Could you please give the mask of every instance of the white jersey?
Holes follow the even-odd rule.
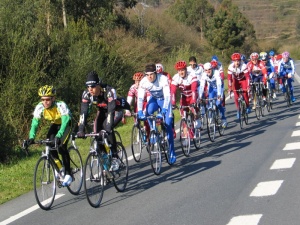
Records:
[[[197,82],[197,78],[194,73],[191,73],[188,71],[186,76],[183,79],[178,73],[173,76],[171,85],[174,85],[175,87],[179,87],[180,91],[181,89],[181,94],[187,97],[192,96],[192,91],[191,86],[193,82]]]
[[[234,63],[231,63],[228,68],[228,75],[232,75],[232,79],[240,80],[244,78],[246,73],[248,73],[248,69],[246,64],[242,62],[239,67],[235,67]]]
[[[208,90],[211,88],[217,89],[217,95],[220,96],[221,96],[222,92],[222,87],[221,89],[222,84],[222,80],[220,74],[218,70],[212,70],[212,74],[213,73],[211,77],[210,78],[206,72],[205,71],[202,75],[201,82],[200,80],[199,96],[202,96],[203,94],[204,89],[206,82],[208,86]]]
[[[190,73],[194,74],[200,82],[201,78],[201,77],[204,71],[202,66],[201,65],[197,65],[197,67],[195,69],[190,66],[187,67],[187,71]]]
[[[138,111],[142,110],[145,93],[148,90],[151,96],[152,97],[160,100],[164,100],[163,108],[168,108],[170,103],[170,89],[167,76],[160,74],[156,74],[156,79],[153,83],[149,81],[147,77],[144,77],[141,81],[138,90]]]

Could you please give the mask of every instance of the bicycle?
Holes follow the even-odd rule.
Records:
[[[267,80],[266,91],[266,107],[268,112],[272,111],[270,110],[273,109],[273,100],[272,102],[274,91],[271,87],[270,79]]]
[[[195,108],[191,106],[180,106],[180,113],[181,117],[180,126],[180,138],[181,148],[184,155],[188,157],[190,153],[190,148],[191,148],[190,144],[190,140],[193,139],[193,142],[196,149],[200,149],[201,141],[201,129],[199,128],[195,128]]]
[[[290,107],[292,104],[291,100],[291,96],[290,89],[288,83],[288,78],[284,77],[286,78],[281,78],[284,80],[283,84],[284,82],[284,87],[283,87],[285,91],[284,94],[284,98],[287,104],[287,107]]]
[[[112,162],[112,153],[109,143],[108,145],[107,134],[106,130],[102,130],[98,133],[85,134],[85,138],[87,137],[91,137],[90,151],[86,159],[84,177],[84,181],[85,193],[88,201],[91,206],[96,208],[100,205],[103,197],[104,187],[105,186],[112,181],[117,191],[122,192],[125,190],[127,184],[128,178],[128,162],[126,150],[121,142],[116,142],[117,150],[117,158],[118,164],[116,168],[111,168]]]
[[[260,120],[261,117],[264,116],[264,103],[262,97],[262,89],[263,83],[261,82],[254,82],[251,84],[253,91],[252,89],[253,97],[253,101],[255,101],[256,102],[255,111],[256,116],[257,120]]]
[[[135,122],[132,128],[131,137],[131,148],[133,157],[136,162],[139,162],[141,158],[142,152],[145,147],[146,149],[148,145],[147,140],[146,132],[144,128],[144,127],[141,126],[141,122],[140,121],[137,117],[137,113],[132,113],[133,117],[134,115]]]
[[[212,98],[210,99],[206,99],[207,103],[207,109],[206,113],[207,123],[207,131],[210,141],[213,142],[215,141],[216,129],[217,127],[219,130],[219,134],[222,135],[223,135],[224,131],[221,130],[222,125],[219,117],[220,117],[219,115],[217,119],[217,112],[218,110],[216,104],[216,98]],[[222,129],[224,129],[223,127]]]
[[[244,121],[247,126],[248,124],[248,113],[246,112],[247,108],[245,100],[243,94],[244,91],[248,91],[246,90],[244,90],[241,88],[237,90],[233,90],[235,91],[239,94],[238,99],[238,107],[239,113],[240,117],[239,115],[239,121],[240,127],[242,130],[243,126],[243,123]]]
[[[60,168],[61,164],[60,160],[54,158],[50,152],[53,151],[58,151],[58,147],[55,144],[54,140],[44,139],[46,140],[41,140],[32,144],[40,144],[45,145],[45,149],[42,153],[41,157],[37,161],[34,171],[34,190],[35,198],[38,204],[41,209],[46,210],[50,209],[54,201],[56,193],[56,187],[61,188],[64,178],[64,170]],[[73,181],[67,188],[72,195],[78,195],[81,189],[83,181],[83,170],[82,159],[77,147],[76,146],[74,140],[72,140],[72,145],[68,149],[70,156],[70,160],[71,174]],[[28,146],[24,140],[23,147],[27,153],[28,151]]]
[[[160,114],[156,114],[158,115],[150,115],[145,118],[149,119],[152,123],[152,127],[150,132],[150,136],[148,144],[149,156],[150,160],[150,164],[154,174],[158,175],[161,173],[162,161],[162,150],[164,153],[166,158],[167,164],[171,165],[169,156],[170,152],[169,148],[169,140],[168,142],[165,120],[164,116]],[[157,125],[160,125],[160,129],[159,131],[159,126]]]

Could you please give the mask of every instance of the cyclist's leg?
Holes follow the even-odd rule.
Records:
[[[290,96],[292,101],[294,102],[295,100],[293,91],[294,91],[292,83],[293,82],[293,78],[288,78],[288,82],[287,80],[290,91],[291,96]]]
[[[55,124],[51,124],[50,128],[49,129],[46,137],[48,138],[46,139],[53,140],[54,140],[55,136],[57,133],[59,129],[59,125]],[[59,159],[59,156],[57,151],[50,151],[50,153],[55,159]]]
[[[65,174],[67,175],[71,175],[70,161],[70,157],[69,152],[67,149],[67,147],[71,131],[71,123],[69,123],[69,124],[65,130],[65,131],[61,139],[61,145],[59,147],[59,153],[61,154],[64,166],[65,166]]]

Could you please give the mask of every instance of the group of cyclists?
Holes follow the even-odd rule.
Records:
[[[134,99],[134,109],[139,120],[144,120],[148,140],[150,131],[153,127],[149,116],[158,111],[160,116],[165,119],[169,149],[169,163],[173,165],[176,161],[176,156],[174,148],[174,139],[176,135],[174,128],[174,117],[173,110],[177,108],[176,103],[177,90],[180,94],[179,104],[186,107],[181,107],[180,110],[194,109],[195,127],[200,129],[201,125],[199,103],[205,99],[214,99],[221,116],[222,126],[227,127],[224,86],[224,74],[223,67],[217,56],[212,56],[211,61],[203,64],[197,63],[196,57],[192,56],[188,59],[188,64],[184,61],[177,61],[174,66],[177,72],[173,77],[167,73],[161,63],[146,64],[144,72],[138,72],[133,75],[134,84],[129,88],[127,99],[118,97],[115,88],[103,83],[95,71],[89,72],[85,83],[87,89],[82,94],[81,106],[77,137],[85,138],[85,129],[90,110],[93,105],[98,108],[93,130],[97,134],[103,129],[107,131],[109,141],[111,145],[113,165],[119,161],[116,149],[116,138],[113,129],[122,119],[122,114],[116,112],[125,110],[125,115],[131,116],[131,106]],[[293,78],[295,71],[294,63],[287,51],[280,54],[270,51],[269,53],[263,52],[259,54],[255,52],[251,53],[249,63],[243,54],[235,53],[231,54],[231,62],[228,68],[228,91],[234,93],[234,101],[238,110],[238,94],[236,90],[243,89],[243,94],[247,107],[247,113],[251,112],[250,102],[251,82],[261,82],[265,85],[270,82],[271,88],[275,90],[275,80],[279,83],[281,90],[286,93],[283,83],[286,78],[290,89],[292,103],[296,100],[293,93]],[[46,137],[54,140],[59,152],[62,156],[62,160],[65,167],[65,174],[63,186],[68,186],[72,181],[70,166],[70,158],[67,148],[68,140],[72,131],[72,115],[66,103],[55,99],[56,92],[54,87],[46,85],[39,89],[38,94],[41,98],[41,102],[35,107],[28,140],[26,141],[27,145],[33,144],[41,117],[52,122]],[[59,159],[57,152],[52,150],[53,157]],[[255,99],[253,99],[253,110],[256,106]],[[240,118],[239,109],[236,117]],[[277,96],[274,91],[273,98]]]

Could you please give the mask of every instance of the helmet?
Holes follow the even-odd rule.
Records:
[[[218,66],[218,62],[214,60],[213,59],[210,63],[212,67],[212,68],[216,68]]]
[[[158,73],[162,73],[164,70],[164,68],[162,64],[161,63],[157,63],[156,66],[156,72]]]
[[[133,80],[138,81],[140,81],[144,76],[145,75],[141,72],[138,72],[133,75]]]
[[[265,52],[261,52],[259,56],[260,56],[260,59],[264,61],[267,60],[268,54]]]
[[[251,60],[256,59],[260,58],[259,57],[258,53],[254,52],[250,55],[250,58]]]
[[[212,69],[212,66],[210,62],[205,63],[203,66],[205,71],[206,70]]]
[[[231,55],[231,59],[232,61],[241,60],[241,54],[239,53],[234,53]]]
[[[178,61],[175,65],[175,69],[177,70],[184,69],[188,66],[187,65],[185,61]]]
[[[275,54],[275,53],[272,49],[269,53],[270,56],[274,56]]]
[[[212,59],[210,60],[214,61],[218,61],[218,57],[216,55],[212,56]]]
[[[246,57],[243,53],[241,56],[241,60],[245,61],[246,59]]]
[[[54,86],[50,86],[46,85],[44,86],[42,86],[38,91],[38,95],[41,97],[52,97],[56,95],[56,90],[52,87]]]
[[[276,59],[277,60],[281,60],[282,58],[282,54],[277,54],[279,55],[275,55]]]
[[[286,51],[282,53],[282,58],[289,58],[290,54],[290,53]]]

